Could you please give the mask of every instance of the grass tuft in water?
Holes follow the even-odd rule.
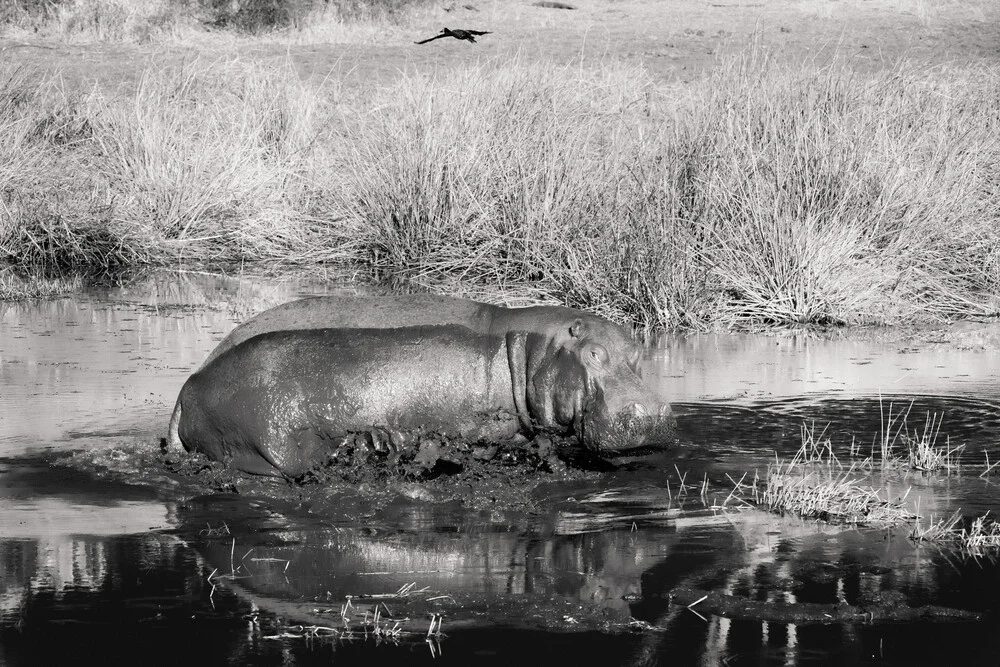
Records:
[[[817,435],[815,421],[810,424],[803,423],[800,427],[801,445],[790,461],[789,466],[800,464],[824,464],[828,466],[843,467],[833,450],[832,442],[828,437],[824,439],[829,423]]]
[[[928,412],[923,429],[909,431],[906,424],[913,402],[904,410],[894,413],[894,404],[890,402],[886,410],[880,398],[881,427],[868,456],[863,459],[856,441],[852,441],[849,450],[852,468],[871,470],[877,466],[884,471],[894,469],[908,469],[926,472],[950,472],[960,466],[959,457],[966,445],[952,446],[947,435],[943,444],[939,444],[940,431],[943,420],[942,414]],[[834,452],[830,438],[824,438],[829,424],[817,435],[815,422],[801,425],[801,446],[792,459],[791,464],[823,464],[829,467],[844,467]],[[987,471],[990,468],[987,456]]]
[[[955,547],[968,555],[975,557],[990,555],[996,555],[996,550],[1000,550],[1000,523],[989,517],[989,512],[973,519],[969,524],[965,525],[960,510],[956,510],[950,517],[936,520],[932,517],[927,527],[920,526],[919,519],[914,521],[914,526],[909,539],[920,542],[931,542],[936,544]]]
[[[938,444],[943,415],[928,412],[923,431],[914,430],[910,433],[907,428],[907,421],[912,405],[912,400],[906,410],[893,414],[893,403],[889,403],[887,412],[884,408],[880,397],[880,410],[882,410],[882,427],[879,439],[882,467],[908,467],[916,470],[933,472],[941,470],[948,472],[959,465],[957,457],[964,449],[964,445],[952,447],[947,436],[944,444]],[[897,445],[906,453],[897,453]]]
[[[956,457],[964,449],[964,445],[950,447],[950,438],[946,437],[943,445],[937,444],[942,419],[941,415],[929,413],[923,431],[904,436],[903,441],[906,448],[908,465],[913,469],[925,471],[950,470],[959,465]]]
[[[947,518],[935,519],[932,515],[926,527],[920,525],[919,516],[914,522],[914,526],[909,537],[916,541],[939,542],[951,541],[962,531],[958,526],[962,521],[961,510],[957,510]]]
[[[891,402],[884,418],[881,442],[881,467],[886,468],[907,468],[927,472],[942,472],[949,473],[960,466],[958,458],[966,445],[951,446],[950,437],[946,436],[943,444],[938,443],[943,415],[928,412],[923,429],[907,431],[907,419],[913,402],[905,411],[893,416]],[[897,445],[901,451],[897,454]]]
[[[779,513],[790,512],[806,518],[815,518],[830,522],[873,525],[894,525],[912,521],[915,517],[904,505],[905,497],[895,500],[883,499],[880,492],[852,477],[853,469],[832,474],[828,471],[806,471],[792,462],[783,464],[779,462],[769,467],[762,488],[755,481],[751,488],[754,504]]]
[[[916,516],[905,507],[905,496],[894,500],[883,498],[880,491],[862,484],[855,474],[859,470],[871,471],[871,458],[867,458],[858,465],[845,466],[835,455],[830,438],[824,438],[826,427],[817,434],[815,425],[802,424],[801,429],[802,445],[788,461],[778,459],[769,466],[762,480],[756,473],[752,481],[744,483],[747,473],[738,481],[732,480],[735,488],[722,506],[734,500],[780,513],[790,513],[807,518],[814,518],[833,523],[876,525],[896,525],[914,520]]]
[[[984,450],[985,462],[984,466],[984,470],[980,473],[979,478],[988,477],[997,466],[1000,466],[1000,461],[998,461],[991,463],[989,457],[989,452]]]

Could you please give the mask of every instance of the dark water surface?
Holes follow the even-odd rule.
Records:
[[[976,349],[795,336],[702,336],[671,338],[650,351],[644,373],[674,397],[682,443],[677,453],[630,464],[587,480],[548,489],[552,509],[530,515],[465,510],[457,505],[401,500],[380,511],[331,516],[311,514],[308,507],[227,495],[188,498],[169,487],[130,486],[52,463],[72,451],[156,445],[182,382],[226,333],[249,314],[301,295],[326,293],[325,287],[184,274],[159,276],[134,286],[69,299],[0,305],[0,664],[63,664],[86,659],[146,664],[337,664],[394,662],[448,664],[918,664],[945,663],[996,665],[1000,660],[1000,568],[989,558],[973,559],[907,539],[908,529],[858,529],[746,510],[718,511],[736,479],[798,449],[804,422],[830,440],[837,456],[849,462],[852,448],[870,453],[887,410],[909,410],[909,429],[922,429],[928,413],[942,415],[940,438],[965,447],[952,474],[857,473],[891,497],[902,497],[923,515],[1000,513],[1000,473],[981,478],[985,460],[1000,461],[1000,355],[987,345]],[[773,601],[945,606],[984,613],[981,621],[844,624],[786,624],[703,616],[669,602],[668,592],[682,585]],[[294,638],[296,624],[345,628],[340,609],[351,595],[350,626],[359,630],[376,607],[408,631],[396,639],[359,635],[349,640]],[[444,613],[444,639],[425,641],[431,613]],[[689,485],[708,483],[704,499],[694,487],[679,497],[681,474]],[[410,596],[379,597],[410,587]],[[646,625],[624,631],[629,617]]]

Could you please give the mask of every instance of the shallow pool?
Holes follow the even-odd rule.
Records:
[[[703,335],[667,338],[649,349],[643,373],[671,396],[679,418],[679,449],[577,481],[548,485],[542,512],[471,511],[458,504],[401,499],[375,511],[353,506],[335,514],[313,512],[307,499],[289,503],[225,494],[188,497],[170,484],[134,486],[55,463],[72,451],[156,446],[182,383],[230,328],[250,314],[299,296],[337,291],[305,281],[277,282],[169,272],[127,287],[50,301],[0,304],[0,664],[60,664],[87,657],[151,664],[295,664],[400,661],[442,664],[578,663],[641,664],[923,664],[932,661],[995,665],[1000,657],[1000,568],[988,557],[976,558],[908,539],[909,528],[858,528],[743,509],[729,497],[735,482],[800,448],[804,425],[847,469],[879,451],[887,413],[906,416],[908,431],[923,432],[929,414],[940,420],[938,440],[957,448],[950,473],[858,467],[850,474],[925,516],[998,514],[1000,472],[983,476],[986,460],[1000,461],[1000,354],[987,345],[965,349],[924,336],[919,344],[858,337]],[[764,602],[884,607],[933,605],[982,613],[980,620],[842,623],[735,620],[670,603],[669,592],[684,585]],[[443,635],[427,637],[427,630],[441,618]]]

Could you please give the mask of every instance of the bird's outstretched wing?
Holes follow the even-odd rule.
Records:
[[[440,38],[450,36],[446,34],[439,34],[424,40],[413,42],[416,44],[424,44],[435,40]]]
[[[470,30],[466,30],[467,33],[477,36],[479,36],[487,34],[491,34],[491,31],[482,31]]]
[[[423,40],[415,42],[413,43],[418,44],[424,44],[431,41],[444,37],[448,37],[449,35],[445,33],[441,33],[430,38]]]

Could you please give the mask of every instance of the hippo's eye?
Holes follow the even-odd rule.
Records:
[[[590,350],[591,359],[601,364],[606,364],[608,361],[608,354],[605,348],[599,345],[594,345]]]

